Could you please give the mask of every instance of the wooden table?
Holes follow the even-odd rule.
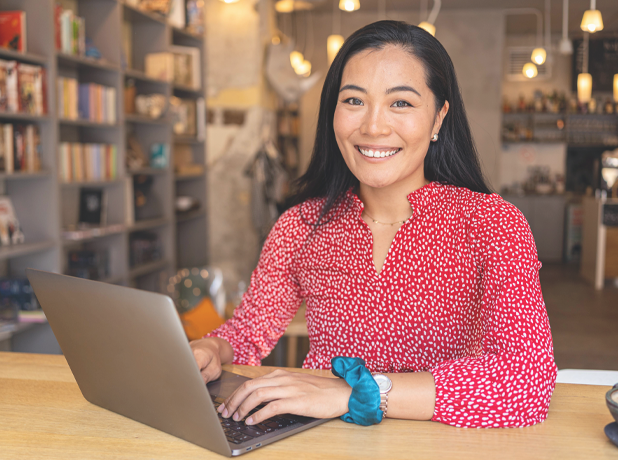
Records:
[[[604,394],[610,387],[558,384],[553,396],[548,419],[543,423],[532,427],[508,429],[459,429],[433,422],[416,422],[386,419],[380,425],[365,427],[348,424],[338,419],[247,454],[244,459],[313,459],[317,458],[352,459],[366,458],[413,459],[618,459],[618,449],[606,437],[602,428],[613,420],[605,405]],[[223,458],[209,451],[91,404],[83,398],[63,356],[10,353],[0,353],[0,456],[1,460],[24,459],[200,459]],[[257,376],[270,370],[266,368],[239,366],[225,366],[230,370],[250,376]],[[328,371],[304,371],[329,376]]]

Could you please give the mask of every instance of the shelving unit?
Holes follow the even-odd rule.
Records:
[[[206,174],[191,176],[190,180],[178,180],[173,169],[174,143],[189,145],[195,162],[205,166],[205,141],[176,135],[167,115],[155,120],[136,114],[124,114],[124,88],[127,80],[133,79],[139,94],[159,93],[168,98],[173,95],[194,99],[205,97],[205,40],[185,30],[169,26],[163,16],[142,11],[125,4],[122,0],[0,0],[1,10],[22,10],[26,12],[28,52],[24,54],[0,48],[0,58],[45,66],[48,115],[38,116],[0,112],[0,122],[33,122],[40,127],[42,171],[34,173],[0,174],[0,193],[10,196],[26,239],[24,244],[0,248],[0,276],[23,277],[28,267],[61,273],[66,272],[68,251],[74,249],[105,249],[109,255],[109,276],[101,281],[151,290],[161,290],[163,280],[178,268],[207,265]],[[61,120],[57,113],[57,77],[75,78],[81,83],[95,83],[116,89],[116,124],[98,123],[87,120]],[[63,183],[59,178],[58,146],[60,142],[102,143],[117,145],[117,180]],[[144,55],[168,50],[175,45],[198,47],[201,51],[202,73],[201,91],[148,77],[144,72]],[[54,6],[57,2],[85,19],[86,36],[101,52],[102,60],[64,54],[55,49]],[[77,228],[79,191],[83,187],[104,188],[107,201],[107,227],[75,239],[68,238],[64,231]],[[127,136],[133,133],[146,154],[153,143],[170,144],[171,156],[168,167],[163,169],[145,167],[129,172],[125,165]],[[136,175],[152,176],[158,210],[157,217],[132,222],[128,220],[132,191],[128,186]],[[139,266],[130,266],[129,244],[132,234],[145,231],[157,234],[162,242],[162,258]],[[188,195],[201,201],[201,209],[176,217],[174,204],[177,195]],[[130,49],[130,56],[126,56],[127,42]],[[125,33],[131,34],[123,41]]]

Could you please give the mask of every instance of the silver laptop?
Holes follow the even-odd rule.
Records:
[[[27,269],[27,275],[83,395],[89,402],[226,456],[236,456],[266,445],[329,420],[287,415],[276,417],[258,425],[248,426],[242,421],[221,418],[215,407],[248,378],[225,371],[219,380],[204,384],[172,300],[167,296],[144,291],[35,270]]]

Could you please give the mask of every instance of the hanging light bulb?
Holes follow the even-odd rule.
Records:
[[[229,4],[238,2],[240,0],[220,0],[224,3]]]
[[[312,67],[310,62],[306,60],[304,60],[294,69],[296,73],[296,74],[301,76],[306,77],[310,76]]]
[[[538,74],[538,70],[535,64],[530,62],[526,63],[523,67],[522,72],[526,77],[531,79],[532,78],[536,77]]]
[[[301,65],[304,60],[304,58],[303,54],[298,51],[292,51],[290,54],[290,62],[292,66],[295,70]]]
[[[581,24],[581,29],[586,32],[594,33],[598,31],[603,30],[603,25],[602,16],[600,11],[595,9],[585,11],[583,16]]]
[[[436,29],[434,25],[429,23],[430,22],[423,21],[417,26],[423,29],[429,33],[433,36],[435,36],[435,31]]]
[[[613,84],[613,97],[615,102],[618,102],[618,74],[616,74],[614,75]]]
[[[587,73],[579,73],[577,81],[577,88],[578,100],[583,103],[589,102],[591,100],[592,84],[592,78],[591,74]]]
[[[340,0],[339,5],[339,9],[350,12],[358,10],[360,8],[360,4],[359,0]]]
[[[531,58],[531,59],[534,63],[538,65],[542,65],[546,60],[546,52],[544,48],[535,48],[532,53]]]
[[[307,1],[299,0],[280,0],[275,3],[275,10],[280,13],[290,13],[294,11],[310,10],[313,9],[313,5]],[[239,1],[235,0],[233,1]]]
[[[327,39],[327,53],[329,66],[332,63],[338,52],[344,42],[344,37],[340,35],[329,35]]]

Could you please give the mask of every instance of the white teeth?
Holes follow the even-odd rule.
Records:
[[[368,157],[370,157],[381,158],[390,156],[398,152],[401,149],[397,149],[390,151],[379,151],[367,150],[359,148],[359,151],[364,155]]]

